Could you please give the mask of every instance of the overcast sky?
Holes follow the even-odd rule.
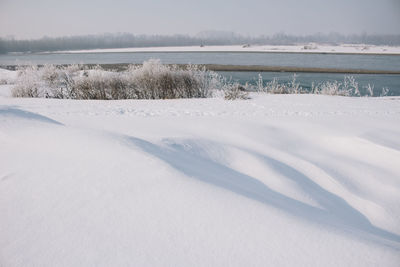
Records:
[[[0,0],[0,36],[13,36],[17,38],[36,38],[44,36],[56,36],[124,32],[139,34],[194,34],[206,30],[216,30],[231,31],[243,34],[256,35],[265,34],[269,35],[280,32],[299,35],[321,32],[323,33],[336,32],[347,34],[358,33],[400,34],[400,0],[244,0],[168,0],[86,0]]]

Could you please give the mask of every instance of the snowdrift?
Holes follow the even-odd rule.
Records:
[[[227,101],[220,98],[170,100],[77,100],[0,98],[0,265],[9,266],[295,266],[397,266],[400,261],[400,108],[400,98],[357,98],[315,95],[270,95],[253,93],[251,100]]]

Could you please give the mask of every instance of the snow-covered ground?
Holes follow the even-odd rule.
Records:
[[[358,98],[311,95],[252,95],[252,100],[226,101],[221,98],[172,100],[91,101],[44,99],[20,99],[8,97],[11,85],[0,85],[0,266],[400,266],[400,98]]]
[[[18,73],[17,71],[12,71],[1,68],[0,69],[0,85],[9,84],[14,84],[16,80]],[[0,95],[1,95],[3,91],[7,96],[10,92],[9,88],[3,89],[5,88],[0,88]]]
[[[304,53],[323,53],[358,54],[400,54],[400,47],[396,46],[381,46],[357,44],[328,45],[322,44],[302,44],[300,45],[258,45],[244,46],[240,45],[224,46],[203,46],[205,47],[195,46],[169,47],[155,47],[133,48],[98,49],[84,50],[76,50],[53,52],[48,53],[89,53],[122,52],[273,52]]]

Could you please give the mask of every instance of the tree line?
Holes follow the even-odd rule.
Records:
[[[229,32],[202,32],[194,36],[186,35],[136,35],[127,33],[90,35],[55,37],[45,37],[38,39],[30,39],[0,38],[0,53],[21,52],[37,52],[52,51],[75,50],[93,49],[116,48],[141,47],[185,46],[229,45],[287,45],[312,42],[319,43],[335,44],[346,43],[396,46],[400,45],[400,35],[359,34],[349,35],[343,35],[338,33],[305,35],[299,36],[280,33],[271,36],[263,35],[255,37],[241,35]]]

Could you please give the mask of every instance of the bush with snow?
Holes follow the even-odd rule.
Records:
[[[327,81],[320,83],[319,82],[316,86],[313,82],[311,92],[317,94],[329,95],[350,96],[361,96],[358,83],[353,76],[345,76],[343,82],[335,81]]]
[[[202,98],[222,95],[226,100],[241,99],[249,99],[249,91],[273,94],[314,94],[348,96],[374,96],[374,86],[369,84],[361,88],[353,76],[345,76],[343,81],[326,81],[318,83],[312,83],[311,89],[303,88],[297,80],[295,73],[289,82],[284,83],[280,82],[275,78],[265,84],[260,74],[256,85],[241,85],[235,82],[228,81],[218,74],[195,65],[182,66],[161,64],[160,60],[149,60],[140,65],[130,65],[126,71],[119,72],[103,70],[99,65],[91,68],[80,65],[59,66],[47,65],[42,67],[34,66],[29,66],[19,69],[12,93],[13,97],[36,97],[70,99],[101,99],[105,100],[118,99],[164,99],[187,98]],[[388,89],[384,87],[379,95],[384,96],[388,94]]]
[[[41,68],[34,66],[29,66],[19,70],[19,75],[12,93],[13,97],[42,97],[76,99],[163,99],[186,98],[202,98],[210,96],[213,90],[221,89],[223,85],[221,77],[214,72],[205,70],[193,65],[189,65],[183,68],[176,66],[163,65],[159,60],[150,60],[145,62],[140,66],[130,66],[127,71],[121,72],[114,72],[106,71],[97,66],[91,69],[86,68],[78,65],[73,65],[65,67],[58,67],[51,65],[47,65]]]
[[[12,96],[17,97],[44,97],[43,90],[46,85],[40,76],[39,70],[37,66],[29,66],[19,71],[15,86],[12,90]]]
[[[287,83],[279,83],[277,78],[273,78],[273,80],[269,82],[268,81],[264,87],[261,75],[260,77],[259,75],[259,80],[257,84],[257,89],[259,92],[263,92],[273,94],[296,94],[309,93],[309,92],[302,88],[296,79],[296,74],[294,74],[291,81]]]
[[[261,92],[273,94],[318,94],[325,95],[348,96],[374,96],[374,86],[369,84],[363,87],[363,93],[360,92],[360,87],[356,79],[352,76],[344,76],[343,82],[337,81],[326,81],[318,83],[312,83],[310,91],[304,88],[296,81],[296,75],[293,75],[292,80],[286,83],[280,83],[277,78],[273,78],[271,81],[266,83],[264,87],[261,75],[254,90]],[[384,96],[388,94],[388,89],[383,87],[382,91],[381,96]]]
[[[233,83],[235,84],[227,85],[224,89],[224,99],[227,100],[239,100],[237,99],[245,100],[250,99],[248,90],[246,90],[246,88],[237,83]]]

